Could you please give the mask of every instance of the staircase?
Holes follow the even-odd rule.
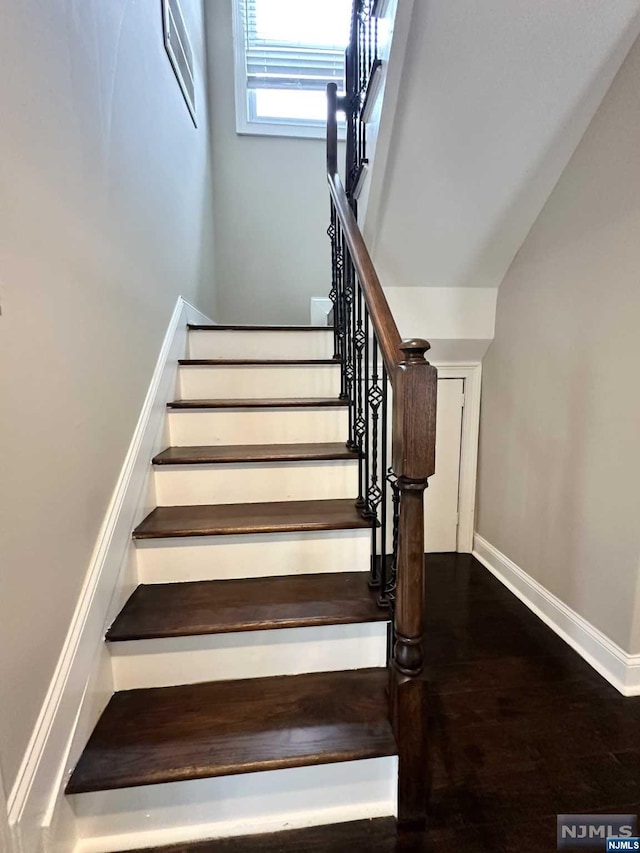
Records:
[[[79,849],[103,851],[309,824],[396,814],[397,747],[389,719],[386,670],[389,611],[380,607],[369,585],[371,524],[357,509],[359,453],[346,447],[347,402],[340,400],[340,363],[333,358],[333,329],[248,327],[190,327],[190,358],[179,363],[180,398],[169,405],[167,416],[172,445],[153,460],[157,506],[134,531],[140,584],[106,633],[116,689],[66,786],[82,841]]]
[[[171,445],[153,460],[156,507],[133,531],[139,585],[107,632],[115,690],[66,786],[80,840],[78,853],[101,853],[394,815],[403,826],[424,827],[429,789],[426,682],[422,679],[424,614],[424,491],[435,467],[436,370],[425,360],[426,340],[402,341],[356,221],[354,193],[364,161],[366,129],[362,110],[376,65],[374,32],[355,1],[346,67],[347,95],[338,99],[336,83],[328,84],[327,177],[331,200],[331,292],[335,328],[297,327],[189,326],[189,358],[179,364],[180,398],[169,404],[166,418]],[[337,165],[337,110],[347,113],[346,191]],[[323,849],[322,832],[312,842]]]

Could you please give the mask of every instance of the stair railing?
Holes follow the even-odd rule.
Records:
[[[419,826],[425,823],[429,786],[427,727],[427,684],[423,677],[424,590],[424,491],[429,477],[434,474],[437,372],[424,358],[430,344],[422,339],[402,340],[361,233],[350,197],[339,176],[337,115],[339,108],[347,112],[348,140],[361,117],[352,115],[362,107],[357,91],[338,98],[336,83],[328,84],[327,172],[331,201],[331,218],[328,233],[331,239],[332,285],[330,296],[333,303],[335,355],[341,362],[341,397],[349,402],[348,446],[359,452],[359,490],[357,505],[363,515],[371,521],[372,543],[370,586],[376,590],[379,604],[389,608],[392,628],[389,649],[389,690],[390,716],[399,750],[398,819],[404,824]],[[359,147],[347,144],[347,176],[355,163],[348,160]],[[347,66],[354,61],[354,32],[352,28],[351,57],[347,51]],[[360,85],[359,78],[348,74],[348,80]]]

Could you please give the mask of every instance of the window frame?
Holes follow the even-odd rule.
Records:
[[[235,101],[236,133],[240,135],[274,136],[295,138],[326,139],[326,122],[317,123],[300,119],[278,119],[270,120],[252,119],[249,114],[249,101],[250,91],[247,85],[247,70],[244,27],[242,9],[243,0],[231,0],[233,12],[234,89]],[[346,120],[338,120],[338,137],[343,141],[346,137]]]

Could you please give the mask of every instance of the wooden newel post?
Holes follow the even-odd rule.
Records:
[[[427,728],[427,682],[420,678],[423,667],[422,643],[424,630],[424,493],[428,479],[435,471],[435,440],[437,372],[423,357],[430,346],[426,340],[415,339],[402,342],[400,348],[405,358],[398,366],[394,379],[393,420],[393,469],[397,476],[400,493],[395,620],[395,642],[390,677],[391,715],[399,751],[398,819],[402,824],[420,827],[425,823],[430,779]]]

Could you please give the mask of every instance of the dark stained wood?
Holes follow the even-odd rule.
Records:
[[[217,358],[215,359],[180,359],[179,364],[183,366],[256,366],[279,365],[340,365],[340,360],[335,358],[319,359],[231,359]]]
[[[128,691],[115,694],[101,717],[67,785],[68,794],[369,758],[395,754],[395,741],[387,718],[386,671],[372,670],[254,679]]]
[[[398,821],[401,826],[422,830],[425,826],[431,781],[431,770],[429,760],[428,701],[428,685],[424,680],[403,674],[393,665],[390,669],[390,690],[392,723],[398,746],[399,759],[398,770]]]
[[[153,459],[154,465],[179,465],[258,462],[316,461],[358,459],[358,452],[340,443],[307,443],[301,444],[233,445],[169,447]]]
[[[112,642],[246,631],[379,621],[386,621],[389,613],[377,606],[375,594],[369,589],[367,573],[337,573],[249,579],[142,585],[136,589],[107,633],[107,639]]]
[[[179,400],[168,403],[168,407],[172,409],[240,409],[263,408],[308,408],[345,407],[349,405],[348,401],[337,398],[270,398],[268,399],[243,399]]]
[[[429,747],[426,720],[427,686],[420,678],[424,663],[423,649],[425,593],[424,586],[424,493],[429,477],[434,473],[437,372],[423,357],[429,346],[425,340],[402,341],[401,348],[404,358],[397,368],[393,404],[393,465],[400,493],[395,620],[395,635],[390,682],[391,714],[399,747],[398,817],[401,824],[419,827],[426,821],[429,787],[428,765]]]
[[[328,331],[333,332],[333,327],[329,326],[292,326],[270,325],[245,325],[241,324],[223,325],[214,325],[188,324],[188,330],[207,331],[269,331],[282,332],[293,331],[297,332]]]
[[[370,522],[364,520],[356,509],[352,499],[278,502],[160,507],[153,510],[134,531],[133,535],[135,539],[265,533],[276,532],[351,529],[370,527]]]
[[[427,630],[424,643],[429,683],[428,715],[433,784],[427,829],[420,833],[396,832],[392,821],[374,821],[179,846],[172,853],[341,853],[354,849],[366,853],[449,853],[550,853],[556,849],[555,826],[556,813],[640,813],[640,697],[624,698],[470,555],[429,555],[426,559],[425,585],[429,592],[425,604]]]
[[[425,688],[409,681],[420,677],[423,667],[424,591],[422,582],[424,543],[424,493],[429,477],[434,474],[437,372],[423,357],[430,343],[420,339],[402,341],[339,174],[337,160],[337,85],[331,82],[327,87],[328,109],[327,134],[327,175],[332,202],[332,216],[336,218],[368,310],[373,331],[393,389],[392,448],[393,467],[400,495],[395,613],[394,617],[395,641],[391,664],[395,671],[390,680],[390,708],[400,752],[398,813],[401,822],[418,825],[426,819],[426,787],[421,769],[428,753],[427,728],[419,719],[425,704]],[[361,81],[354,72],[360,34],[365,39],[355,4],[352,13],[351,40],[347,53],[346,72],[347,101],[361,103]],[[346,174],[351,176],[359,163],[355,147],[354,122],[348,122]],[[346,187],[353,190],[350,176]]]
[[[424,493],[429,477],[434,474],[437,372],[423,357],[431,345],[422,338],[402,341],[338,171],[337,154],[337,85],[331,82],[327,87],[328,109],[327,134],[327,175],[332,202],[332,228],[336,218],[368,310],[373,331],[393,389],[392,448],[393,467],[400,495],[395,613],[394,618],[395,640],[391,663],[395,671],[390,678],[390,708],[400,752],[398,814],[401,822],[416,826],[425,821],[427,788],[422,771],[428,752],[428,728],[420,723],[425,701],[425,687],[409,682],[419,677],[423,668],[424,591],[422,582],[424,545]],[[352,11],[351,41],[346,56],[347,101],[361,103],[360,79],[354,72],[359,36],[363,33],[355,4]],[[349,122],[347,141],[347,187],[352,191],[351,175],[359,164],[355,149],[354,122]]]
[[[397,476],[412,480],[425,480],[435,473],[436,415],[437,405],[437,371],[424,357],[431,344],[419,338],[402,342],[403,361],[399,365],[395,376],[393,415],[393,466]]]

